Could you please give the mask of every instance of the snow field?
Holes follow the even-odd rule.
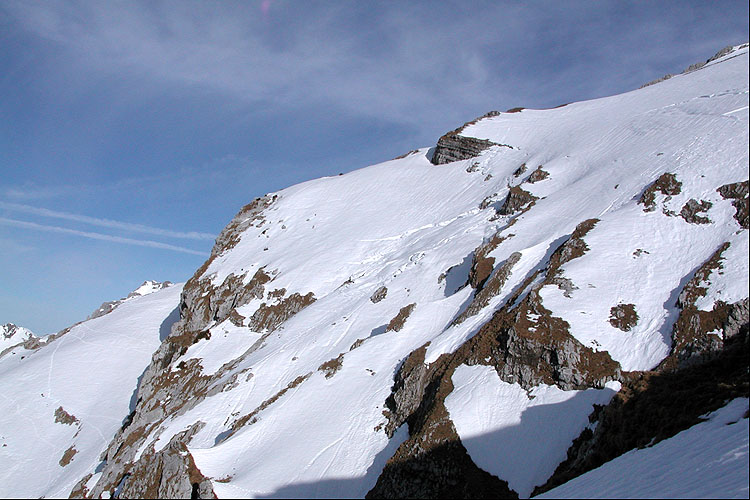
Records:
[[[708,415],[707,420],[650,447],[632,450],[597,468],[535,498],[747,498],[750,491],[749,480],[750,461],[748,435],[748,398],[739,398],[730,402],[724,407]]]
[[[543,484],[566,457],[567,450],[588,424],[588,418],[594,404],[605,405],[620,388],[619,382],[609,382],[604,390],[564,391],[554,386],[540,385],[528,392],[523,390],[519,384],[511,384],[501,381],[493,367],[480,365],[474,366],[460,365],[452,377],[454,390],[445,400],[445,405],[464,446],[475,463],[484,470],[508,482],[510,487],[522,498],[528,498],[535,486]]]
[[[148,365],[165,332],[177,318],[175,314],[182,286],[175,285],[142,297],[132,298],[107,315],[78,324],[67,333],[34,352],[19,348],[15,355],[9,354],[0,360],[0,400],[6,410],[0,413],[0,496],[24,498],[40,497],[67,498],[77,481],[95,470],[100,461],[99,455],[104,451],[130,411],[130,404],[140,376]],[[79,421],[68,424],[56,422],[55,412],[59,407]],[[71,446],[77,451],[67,465],[61,466],[60,459]],[[28,480],[32,470],[34,481]]]

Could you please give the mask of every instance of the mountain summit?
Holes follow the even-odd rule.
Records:
[[[642,453],[666,475],[694,474],[696,463],[667,456],[687,431],[723,443],[704,452],[724,465],[702,465],[702,480],[690,494],[731,495],[747,491],[748,298],[748,44],[727,51],[698,68],[628,93],[544,110],[521,109],[485,115],[440,138],[438,145],[344,175],[309,181],[257,199],[241,209],[217,239],[209,258],[187,282],[129,298],[109,311],[62,332],[45,345],[0,358],[1,394],[0,493],[7,496],[98,497],[503,497],[556,496],[555,487],[574,478],[597,496],[619,470],[595,476],[589,470]],[[640,475],[612,495],[675,496],[674,484]]]

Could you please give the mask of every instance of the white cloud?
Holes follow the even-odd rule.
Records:
[[[46,217],[55,218],[114,229],[143,233],[166,237],[174,238],[200,240],[213,240],[216,236],[208,233],[192,232],[182,232],[164,229],[138,224],[99,218],[65,212],[51,210],[44,208],[14,203],[9,203],[0,201],[0,208],[8,210]]]
[[[70,57],[99,70],[147,77],[171,85],[196,86],[227,94],[244,105],[282,106],[291,109],[302,104],[335,107],[341,112],[410,124],[422,123],[426,115],[460,117],[496,92],[497,82],[490,82],[487,63],[481,53],[482,47],[512,33],[510,25],[500,31],[488,30],[469,19],[454,18],[446,25],[426,21],[420,9],[390,2],[373,7],[372,23],[351,24],[357,4],[324,4],[288,2],[272,4],[265,22],[258,3],[217,3],[175,2],[152,4],[109,2],[68,2],[24,1],[5,5],[27,30],[70,49]],[[283,12],[285,23],[273,23],[275,10],[285,8],[297,13]]]
[[[77,230],[56,226],[52,226],[14,219],[0,217],[0,223],[9,226],[27,229],[73,235],[86,238],[112,242],[174,251],[184,253],[203,256],[208,256],[208,253],[187,248],[150,240],[143,240]]]

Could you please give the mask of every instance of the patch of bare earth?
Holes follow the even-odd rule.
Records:
[[[63,455],[59,461],[59,466],[63,467],[67,466],[73,459],[74,455],[78,452],[73,445],[66,450]]]
[[[417,304],[413,303],[408,305],[401,308],[395,317],[391,319],[387,326],[385,330],[387,332],[391,331],[398,332],[402,329],[406,321],[413,311],[416,305]]]
[[[73,425],[79,423],[79,419],[65,411],[61,405],[55,410],[54,414],[55,418],[55,422],[67,425]]]
[[[330,378],[334,376],[339,369],[341,368],[345,352],[336,357],[322,364],[318,367],[318,371],[323,372],[326,378]]]
[[[386,297],[388,290],[385,286],[381,286],[371,295],[370,299],[372,303],[377,303],[381,301]]]
[[[626,332],[630,331],[636,326],[639,319],[634,304],[619,304],[611,308],[609,321],[614,327]]]

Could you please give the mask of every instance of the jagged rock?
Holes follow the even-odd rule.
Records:
[[[609,321],[614,327],[626,332],[630,331],[637,323],[639,319],[634,304],[619,304],[611,308]]]
[[[497,212],[498,215],[511,215],[520,211],[528,210],[530,207],[538,198],[530,193],[524,190],[519,186],[512,186],[503,204]]]
[[[27,349],[33,349],[37,348],[42,344],[42,340],[27,329],[16,325],[12,323],[7,323],[0,326],[0,357],[1,357],[15,348],[22,345]]]
[[[387,432],[391,433],[403,423],[408,423],[410,436],[391,457],[368,498],[389,498],[419,496],[479,497],[485,495],[489,488],[494,489],[496,497],[512,498],[515,494],[505,482],[493,477],[482,476],[462,445],[444,405],[445,398],[453,389],[451,377],[457,367],[463,364],[493,366],[502,380],[518,384],[527,389],[542,383],[559,386],[565,390],[604,386],[607,381],[621,378],[620,365],[611,359],[607,352],[596,352],[576,340],[568,331],[569,325],[543,307],[538,291],[547,281],[532,285],[541,269],[532,275],[474,336],[452,353],[442,355],[430,365],[424,363],[426,346],[414,351],[403,363],[395,375],[391,394],[386,401]],[[547,279],[557,275],[562,264],[583,254],[587,248],[582,239],[597,221],[593,219],[582,222],[570,238],[553,253],[547,268]]]
[[[189,439],[188,435],[196,430],[194,425],[194,428],[174,436],[166,447],[158,452],[149,449],[131,470],[122,477],[118,498],[216,498],[210,481],[202,475],[196,466],[192,456],[187,449],[184,442]]]
[[[386,297],[388,290],[385,286],[381,286],[374,292],[370,298],[371,302],[376,303],[380,302],[381,301]]]
[[[454,320],[453,324],[460,324],[468,318],[476,314],[482,309],[488,305],[491,298],[497,296],[501,291],[503,286],[510,276],[513,268],[521,258],[521,254],[517,251],[510,255],[506,261],[494,270],[490,267],[491,274],[485,280],[481,282],[482,287],[478,289],[472,301],[466,309]],[[482,262],[491,266],[489,259]],[[493,263],[495,259],[491,259]]]
[[[681,193],[682,184],[673,173],[664,173],[645,190],[637,203],[644,205],[644,212],[649,212],[655,210],[656,206],[656,194],[660,193],[667,196],[674,196]]]
[[[535,489],[531,496],[538,495],[593,469],[633,449],[651,446],[680,432],[702,421],[702,416],[723,406],[731,399],[750,396],[747,372],[748,346],[748,324],[747,319],[735,336],[712,358],[703,362],[664,372],[633,372],[623,378],[624,385],[607,406],[596,408],[589,418],[594,428],[586,428],[568,450],[566,460],[561,463],[544,485]]]
[[[528,177],[527,182],[534,184],[533,183],[539,182],[549,177],[549,173],[543,169],[540,164]]]
[[[732,203],[735,208],[735,218],[742,228],[749,229],[750,198],[748,198],[748,180],[721,186],[717,190],[724,199],[733,199]]]
[[[413,303],[408,305],[401,308],[396,316],[392,318],[386,327],[385,331],[387,332],[392,331],[399,332],[403,327],[406,321],[413,311],[416,305],[417,304]]]
[[[470,125],[474,124],[483,119],[499,115],[500,113],[496,111],[492,111],[472,121],[471,121],[456,129],[443,135],[438,141],[434,152],[431,161],[434,165],[440,165],[470,158],[477,156],[483,151],[494,145],[501,145],[487,140],[463,136],[460,134],[464,129]],[[501,146],[510,147],[506,145]]]
[[[698,214],[707,212],[711,207],[713,203],[703,200],[699,202],[691,198],[681,209],[680,215],[686,222],[694,224],[708,224],[712,221],[707,217]]]
[[[710,311],[699,310],[695,305],[698,299],[706,295],[709,278],[712,272],[723,268],[723,253],[731,246],[727,241],[699,268],[682,289],[676,304],[681,310],[672,330],[672,346],[670,354],[659,366],[659,370],[673,370],[693,364],[700,363],[712,358],[722,349],[727,340],[736,335],[742,326],[750,320],[748,309],[748,298],[730,304],[717,300]]]
[[[505,240],[513,236],[513,234],[503,235],[497,233],[488,240],[484,242],[473,252],[471,268],[469,272],[469,284],[478,291],[482,289],[486,281],[489,277],[494,267],[495,259],[487,255],[493,251]]]
[[[527,168],[526,163],[523,163],[514,171],[513,176],[515,177],[519,177],[524,173],[526,172]]]

